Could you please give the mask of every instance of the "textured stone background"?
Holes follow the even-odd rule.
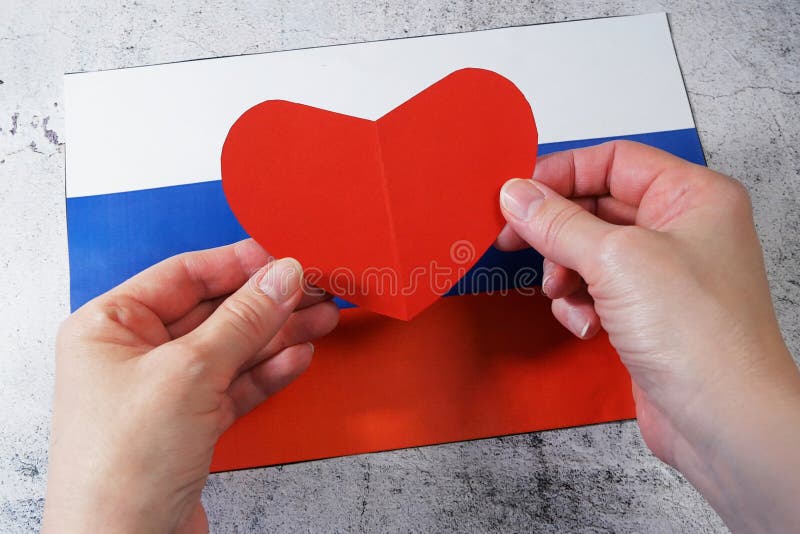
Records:
[[[800,353],[800,204],[800,31],[799,2],[657,1],[444,1],[235,1],[75,0],[64,2],[0,0],[0,388],[0,532],[34,531],[40,522],[46,478],[46,454],[53,372],[53,336],[58,323],[68,313],[68,279],[64,203],[65,148],[62,79],[63,72],[105,69],[215,56],[612,15],[669,11],[675,43],[710,166],[740,178],[751,190],[780,322],[794,355]],[[643,446],[635,423],[628,422],[330,460],[212,476],[204,497],[214,532],[286,531],[659,531],[725,531],[721,521],[682,477],[653,458]]]

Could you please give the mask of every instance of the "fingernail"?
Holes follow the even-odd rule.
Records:
[[[513,179],[506,182],[501,190],[500,198],[502,207],[513,216],[524,221],[529,220],[532,216],[535,210],[544,197],[540,189],[535,186],[530,180],[518,179]]]
[[[587,320],[579,336],[581,339],[585,339],[589,330],[590,326],[590,321]]]
[[[259,290],[278,304],[282,303],[294,294],[299,289],[302,276],[302,268],[298,261],[292,258],[282,258],[268,264],[258,283]]]
[[[532,180],[537,180],[541,177],[542,171],[541,173],[542,166],[537,164],[534,169],[533,175],[532,176]]]
[[[591,321],[584,317],[582,313],[575,308],[571,308],[568,312],[568,316],[567,320],[569,325],[569,328],[575,335],[581,339],[585,338],[591,325]]]
[[[315,350],[315,345],[311,342],[307,342],[307,343],[310,348],[312,355],[314,354]]]
[[[550,295],[550,287],[549,287],[552,276],[551,275],[547,275],[543,278],[542,285],[542,291],[544,295],[549,297]]]
[[[544,295],[549,297],[551,288],[549,288],[552,277],[552,270],[551,263],[546,260],[543,264],[543,278],[541,287]]]

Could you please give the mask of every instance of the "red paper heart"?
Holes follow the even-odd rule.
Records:
[[[311,282],[347,300],[378,313],[408,321],[455,285],[493,241],[505,223],[498,207],[499,188],[510,177],[531,177],[535,163],[538,135],[529,103],[512,82],[491,71],[469,68],[451,73],[374,122],[282,100],[268,100],[246,111],[231,128],[221,153],[223,188],[233,212],[246,231],[276,257],[292,256],[301,261]]]

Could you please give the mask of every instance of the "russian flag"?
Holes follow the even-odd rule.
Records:
[[[245,110],[267,99],[283,99],[373,120],[451,72],[468,66],[493,70],[514,82],[531,102],[540,133],[539,155],[619,139],[640,141],[700,164],[705,162],[664,13],[510,28],[195,61],[100,72],[69,74],[65,79],[68,142],[66,190],[72,305],[73,310],[154,263],[178,253],[231,243],[247,237],[226,203],[220,180],[220,152],[229,128]],[[508,253],[490,249],[452,293],[408,324],[354,308],[344,310],[338,331],[319,343],[314,364],[301,379],[234,425],[218,444],[213,469],[225,470],[607,421],[633,417],[629,379],[604,335],[587,343],[575,340],[551,318],[546,298],[505,291],[522,268],[539,274],[542,259],[532,250]],[[500,268],[509,276],[475,279],[476,271]],[[526,285],[538,285],[538,276],[527,277]]]

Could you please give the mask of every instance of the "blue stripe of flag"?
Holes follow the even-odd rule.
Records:
[[[149,266],[178,253],[225,245],[248,237],[228,207],[219,181],[67,199],[71,309],[75,309]],[[507,253],[490,248],[448,295],[504,289],[497,284],[536,285],[540,284],[541,256],[531,250]],[[696,129],[685,129],[626,136],[561,142],[539,145],[539,155],[597,144],[614,139],[626,139],[642,142],[665,150],[695,163],[706,164]],[[506,276],[494,276],[500,271]],[[340,301],[340,307],[349,305]]]

